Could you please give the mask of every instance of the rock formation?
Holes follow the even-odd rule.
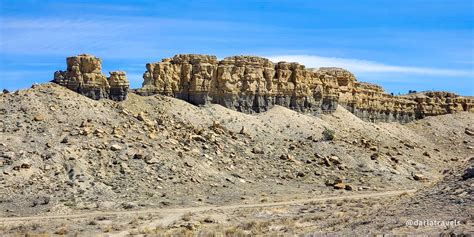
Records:
[[[348,71],[340,68],[329,68],[305,69],[303,64],[284,62],[274,63],[267,59],[253,56],[239,56],[227,57],[219,62],[215,56],[207,55],[183,54],[154,63],[147,64],[143,85],[137,92],[143,95],[162,94],[182,99],[196,105],[215,103],[239,111],[249,113],[266,111],[275,105],[283,106],[298,111],[316,114],[333,112],[339,104],[364,120],[376,122],[387,122],[396,121],[404,123],[419,118],[463,111],[474,112],[474,100],[447,92],[429,92],[395,96],[388,94],[378,85],[357,81],[355,76]],[[129,84],[123,71],[110,72],[110,77],[106,78],[101,72],[101,60],[85,53],[77,56],[67,58],[67,70],[54,72],[54,82],[93,99],[107,98],[118,101],[126,100]]]
[[[463,97],[450,92],[436,91],[428,91],[426,92],[409,94],[402,97],[407,98],[416,102],[416,118],[422,118],[428,116],[433,116],[464,111],[474,112],[474,99],[467,97]]]
[[[129,83],[126,77],[126,76],[125,72],[121,71],[111,71],[113,72],[109,72],[110,76],[108,80],[110,87],[110,89],[109,98],[116,101],[120,101],[125,100],[128,92],[129,87]]]
[[[398,96],[394,96],[386,93],[380,86],[363,82],[357,82],[353,76],[347,76],[344,78],[338,78],[339,92],[339,103],[355,115],[367,121],[380,122],[389,122],[396,121],[404,123],[425,117],[465,111],[474,112],[474,100],[459,96],[453,93],[443,92],[427,92]]]
[[[264,58],[249,56],[240,56],[228,57],[218,62],[215,56],[189,54],[191,55],[177,55],[172,58],[165,59],[157,63],[150,63],[146,65],[147,70],[144,74],[143,87],[137,92],[143,95],[158,94],[168,95],[183,99],[197,105],[208,103],[216,103],[243,112],[251,113],[265,111],[275,105],[279,105],[299,111],[312,112],[317,113],[334,111],[337,104],[337,81],[333,78],[317,72],[306,70],[304,66],[297,63],[280,62],[275,64]]]
[[[396,121],[404,123],[415,119],[415,114],[416,102],[411,100],[398,97],[387,94],[380,86],[364,82],[358,82],[352,74],[342,69],[330,68],[332,69],[319,69],[331,72],[345,71],[345,73],[339,73],[340,77],[337,77],[339,88],[338,92],[340,97],[339,104],[343,106],[348,110],[357,116],[367,121],[380,122],[389,122]]]
[[[110,78],[106,78],[101,71],[101,60],[98,58],[91,55],[83,54],[76,56],[67,58],[67,71],[56,71],[54,75],[54,82],[88,97],[97,100],[103,98],[109,98],[113,100],[120,101],[125,99],[128,92],[129,84],[124,72],[119,71],[115,72],[110,72]]]
[[[274,63],[264,58],[252,56],[239,56],[227,57],[219,62],[215,56],[207,55],[181,54],[173,57],[164,59],[160,62],[147,64],[142,87],[137,92],[142,95],[161,94],[176,97],[197,105],[209,103],[216,103],[238,111],[249,113],[265,111],[277,104],[294,110],[316,114],[333,112],[339,104],[343,106],[357,116],[365,120],[376,122],[380,121],[385,122],[397,121],[403,123],[428,116],[464,111],[474,112],[474,99],[461,97],[452,93],[440,92],[430,92],[414,95],[394,96],[385,92],[380,86],[368,83],[358,82],[353,74],[346,70],[339,68],[331,68],[305,69],[305,66],[297,63],[282,62]]]

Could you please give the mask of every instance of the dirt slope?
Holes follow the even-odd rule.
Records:
[[[310,198],[316,195],[421,188],[442,178],[444,168],[463,163],[472,153],[473,137],[465,133],[466,128],[474,129],[474,114],[462,113],[428,118],[405,125],[394,123],[370,123],[362,121],[340,106],[335,113],[318,117],[303,114],[281,107],[276,107],[264,113],[249,115],[230,110],[218,105],[197,107],[180,100],[161,96],[144,97],[133,94],[126,100],[118,103],[108,100],[95,101],[54,84],[44,84],[17,93],[0,95],[0,217],[63,214],[94,211],[133,210],[168,207],[181,207],[281,201]],[[350,185],[347,190],[338,190],[331,185],[335,181]],[[322,134],[326,130],[334,130],[335,140],[326,140]]]

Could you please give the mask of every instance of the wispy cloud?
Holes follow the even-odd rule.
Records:
[[[114,4],[110,4],[102,3],[104,4],[94,3],[95,4],[87,3],[79,3],[64,2],[60,3],[56,3],[51,6],[60,10],[63,9],[81,9],[82,11],[86,10],[99,11],[106,11],[127,12],[136,12],[144,10],[144,7],[137,5],[128,5],[120,4],[122,5]]]
[[[89,18],[85,16],[65,19],[50,17],[36,18],[4,17],[0,26],[0,34],[8,36],[0,41],[1,54],[22,55],[51,55],[74,54],[85,52],[100,55],[105,55],[110,58],[136,58],[151,57],[170,48],[175,52],[187,47],[187,45],[211,45],[215,43],[236,43],[246,39],[223,34],[219,37],[217,32],[234,32],[254,29],[238,23],[222,21],[177,19],[169,18],[156,18],[136,16],[121,17],[111,16],[96,16]]]
[[[373,61],[357,59],[346,58],[326,57],[310,55],[277,55],[267,57],[275,62],[280,61],[284,61],[299,62],[309,68],[328,67],[339,67],[344,68],[356,74],[361,73],[394,73],[417,74],[440,76],[466,77],[470,77],[474,75],[474,71],[465,70],[445,69],[425,67],[407,66],[389,65]]]

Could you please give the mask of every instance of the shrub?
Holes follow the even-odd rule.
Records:
[[[335,138],[335,131],[327,128],[324,128],[326,129],[322,132],[323,138],[323,139],[327,141],[332,140],[336,139]]]

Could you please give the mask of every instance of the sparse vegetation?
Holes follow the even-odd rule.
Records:
[[[61,225],[63,226],[58,227],[54,233],[54,234],[59,235],[65,235],[69,232],[68,231],[65,225]]]
[[[331,141],[335,139],[335,131],[331,129],[327,128],[326,127],[322,133],[323,137],[323,139],[327,141]]]
[[[190,221],[193,215],[193,213],[189,212],[188,212],[184,214],[181,219],[184,221]]]
[[[243,236],[288,234],[292,235],[314,231],[347,230],[348,226],[382,212],[397,200],[411,198],[412,193],[393,194],[392,199],[383,198],[341,199],[340,195],[378,194],[392,190],[403,190],[422,187],[423,183],[414,183],[408,170],[419,169],[427,178],[438,173],[438,165],[453,161],[438,159],[454,152],[460,156],[470,152],[470,134],[464,133],[466,121],[472,121],[472,115],[464,113],[429,118],[409,125],[372,123],[361,120],[343,108],[320,117],[299,114],[282,107],[260,114],[248,115],[218,107],[196,107],[181,103],[177,100],[160,96],[142,97],[132,93],[117,112],[108,100],[95,101],[83,98],[50,84],[31,89],[34,93],[19,92],[21,96],[7,95],[0,111],[8,115],[0,124],[0,130],[5,128],[0,145],[0,157],[6,194],[0,198],[0,209],[6,210],[4,216],[52,216],[82,213],[96,213],[83,218],[47,219],[37,221],[38,225],[24,222],[1,222],[0,233],[64,233],[59,227],[60,223],[67,223],[67,235],[78,233],[85,236],[108,232],[112,235],[120,232],[139,235],[146,235]],[[324,186],[325,181],[332,184],[337,180],[355,188],[335,190],[333,186]],[[311,202],[274,206],[276,202],[289,202],[300,199]],[[405,143],[420,137],[416,147],[406,147]],[[43,119],[32,120],[37,111],[45,111]],[[375,152],[381,155],[372,161],[369,156]],[[251,205],[239,209],[228,206]],[[39,197],[50,196],[49,203]],[[149,208],[158,212],[140,212]],[[157,135],[153,140],[148,137],[150,133]],[[123,212],[124,214],[107,214],[107,212]],[[432,158],[422,154],[428,150]],[[161,208],[174,210],[160,212]],[[358,224],[353,228],[365,228]],[[390,161],[395,156],[397,163]],[[219,118],[219,123],[211,123]]]

